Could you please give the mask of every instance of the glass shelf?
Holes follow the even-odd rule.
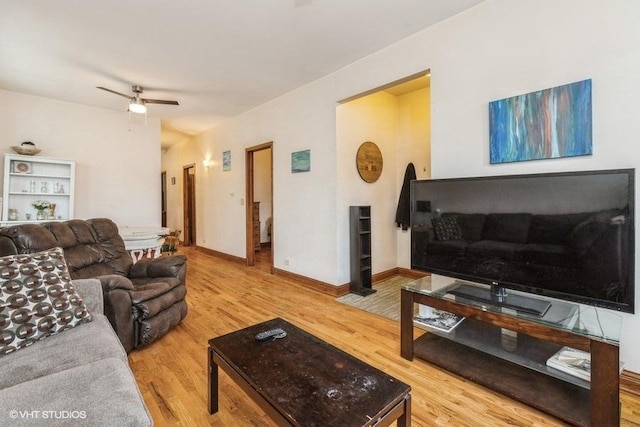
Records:
[[[512,290],[508,290],[509,295],[515,295],[536,300],[550,302],[550,306],[547,312],[542,316],[527,313],[484,302],[480,302],[456,296],[448,293],[462,285],[475,287],[487,291],[491,288],[487,285],[438,276],[428,276],[413,281],[405,285],[404,289],[480,309],[484,311],[512,317],[570,332],[587,338],[600,340],[608,343],[619,344],[621,334],[623,317],[609,310],[565,301]]]

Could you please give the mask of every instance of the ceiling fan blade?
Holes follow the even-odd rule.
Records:
[[[96,87],[96,88],[112,93],[129,99],[133,99],[134,97],[116,91],[103,87]]]
[[[167,100],[163,100],[151,99],[142,98],[142,101],[148,104],[160,104],[175,105],[179,105],[178,101]]]

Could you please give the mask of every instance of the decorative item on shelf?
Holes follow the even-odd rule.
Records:
[[[32,214],[30,213],[26,213],[25,216],[27,221],[31,220]]]
[[[31,193],[35,193],[36,189],[36,182],[35,180],[31,180],[29,184],[29,192]]]
[[[16,152],[19,154],[24,155],[33,155],[37,154],[42,150],[38,148],[37,148],[34,143],[29,141],[25,141],[19,146],[12,146],[11,148]]]
[[[13,162],[13,171],[14,173],[25,174],[30,174],[32,166],[31,162],[15,161],[17,162]]]
[[[18,210],[14,208],[9,208],[8,211],[8,219],[12,221],[20,219],[19,218]]]
[[[32,206],[37,210],[36,219],[39,220],[44,220],[46,216],[45,215],[45,210],[50,209],[51,204],[47,201],[42,200],[38,200],[34,202],[33,201]]]
[[[49,208],[49,213],[48,218],[49,220],[53,220],[56,218],[55,214],[56,204],[54,203],[50,203]]]
[[[41,193],[48,193],[48,182],[44,181],[41,182],[41,187],[40,189]]]

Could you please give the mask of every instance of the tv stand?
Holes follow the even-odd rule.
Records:
[[[547,312],[551,305],[549,301],[516,294],[508,293],[506,288],[494,285],[489,289],[459,282],[448,292],[458,297],[479,302],[486,303],[496,306],[504,307],[535,315],[542,316]]]
[[[619,337],[622,318],[608,311],[554,300],[545,315],[537,316],[467,299],[453,296],[448,292],[458,284],[449,284],[438,289],[431,285],[430,276],[406,284],[401,291],[401,356],[411,361],[416,356],[431,363],[552,415],[574,425],[585,426],[617,426],[620,420],[619,381]],[[414,339],[414,304],[422,304],[464,316],[465,320],[449,333],[430,331]],[[564,346],[591,352],[591,381],[585,381],[546,366],[546,360]],[[594,324],[590,319],[599,319]]]

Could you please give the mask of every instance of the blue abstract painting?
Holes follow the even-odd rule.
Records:
[[[592,92],[591,79],[500,100],[489,102],[490,138],[490,164],[587,155],[592,155]]]

